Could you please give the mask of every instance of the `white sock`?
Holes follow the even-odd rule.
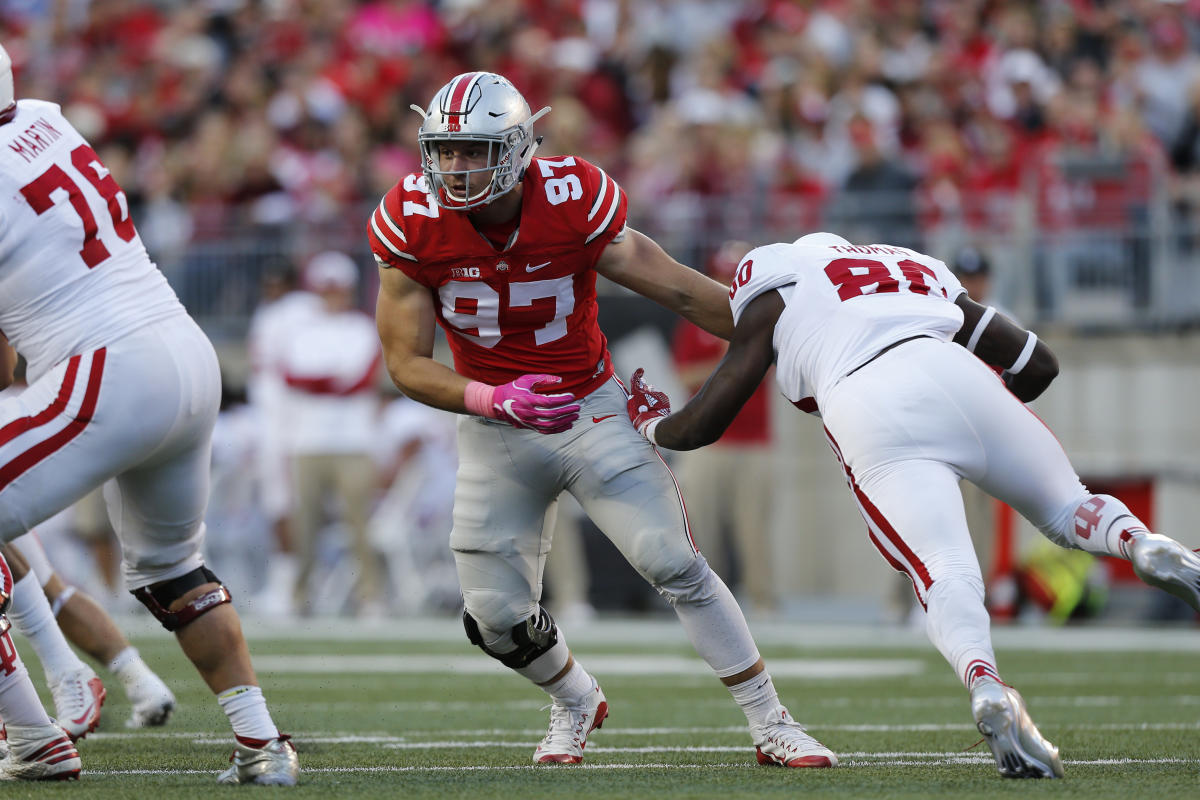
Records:
[[[1081,549],[1095,554],[1112,556],[1129,560],[1130,555],[1126,547],[1134,537],[1149,533],[1145,525],[1118,499],[1109,495],[1093,495],[1075,509],[1071,523],[1071,530],[1075,544]]]
[[[970,689],[974,681],[981,677],[989,677],[999,681],[990,634],[990,619],[984,603],[984,589],[981,580],[974,576],[944,576],[935,582],[927,597],[926,631],[929,638],[950,664],[966,687]]]
[[[0,633],[0,716],[5,724],[15,726],[37,726],[50,724],[50,719],[42,705],[30,679],[26,668],[18,655],[9,633]]]
[[[742,709],[752,729],[760,725],[769,713],[780,704],[777,693],[770,675],[765,671],[737,685],[727,687],[735,700]]]
[[[571,658],[569,649],[560,631],[558,639],[555,644],[524,667],[514,668],[516,672],[539,686],[543,686],[562,671]]]
[[[27,638],[41,663],[48,682],[56,683],[57,677],[87,667],[72,649],[57,624],[48,601],[35,575],[32,571],[15,583],[12,604],[8,616],[14,628]]]
[[[235,734],[240,740],[255,740],[265,742],[279,737],[279,732],[267,709],[262,691],[258,686],[243,685],[230,688],[217,696],[218,702],[228,717]]]
[[[736,675],[754,666],[759,661],[760,656],[741,609],[725,583],[708,566],[703,557],[698,556],[686,572],[657,588],[671,603],[692,645],[720,679]]]
[[[594,681],[592,676],[576,661],[572,665],[565,676],[553,683],[541,685],[542,689],[556,701],[568,705],[577,701],[592,691]]]
[[[106,667],[122,682],[127,694],[144,679],[155,676],[151,669],[145,664],[136,648],[130,645],[117,654]]]

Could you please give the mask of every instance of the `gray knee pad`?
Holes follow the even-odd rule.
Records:
[[[558,630],[550,614],[543,608],[539,608],[539,612],[527,618],[513,627],[509,635],[516,649],[504,652],[500,652],[494,649],[486,642],[477,622],[467,610],[463,611],[463,624],[470,642],[506,666],[515,669],[522,669],[553,648],[558,641]]]
[[[653,584],[655,589],[674,607],[683,604],[702,604],[715,598],[720,581],[702,556],[698,555],[680,571],[670,578]]]

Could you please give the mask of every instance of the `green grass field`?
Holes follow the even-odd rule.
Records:
[[[789,770],[757,766],[741,712],[692,651],[672,619],[604,620],[570,634],[574,652],[600,679],[612,709],[604,728],[593,734],[582,766],[533,767],[530,755],[548,720],[544,695],[467,645],[457,620],[421,620],[366,626],[338,622],[247,624],[256,666],[277,722],[296,739],[303,770],[300,787],[288,790],[214,785],[232,747],[225,719],[169,636],[133,619],[134,641],[177,692],[181,707],[166,729],[128,732],[122,725],[129,709],[119,685],[112,681],[100,729],[79,745],[85,771],[80,782],[62,785],[3,784],[0,797],[191,798],[283,792],[298,798],[688,798],[789,797],[840,798],[953,798],[1021,796],[1083,798],[1195,798],[1200,794],[1200,632],[1189,629],[998,630],[997,647],[1002,676],[1021,689],[1040,728],[1062,751],[1067,777],[1062,781],[1011,781],[998,777],[989,752],[972,726],[965,692],[930,645],[913,632],[875,628],[755,625],[755,631],[782,698],[797,719],[841,756],[841,766],[832,770]]]

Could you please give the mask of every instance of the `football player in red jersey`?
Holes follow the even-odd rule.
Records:
[[[579,763],[588,735],[608,714],[607,702],[595,679],[573,659],[560,630],[539,603],[542,571],[558,495],[567,490],[631,563],[673,606],[694,646],[746,712],[760,763],[800,767],[834,767],[836,755],[803,732],[780,703],[736,600],[693,545],[678,487],[659,454],[635,431],[625,413],[626,392],[613,373],[605,338],[597,325],[596,277],[599,273],[727,339],[733,329],[724,286],[674,261],[648,237],[626,227],[626,198],[617,183],[600,169],[577,157],[534,158],[536,115],[509,81],[490,72],[459,74],[434,96],[418,135],[424,170],[401,179],[386,195],[369,220],[369,241],[381,269],[377,321],[389,372],[403,393],[426,404],[459,413],[459,467],[451,541],[465,604],[464,623],[471,642],[544,689],[553,700],[549,730],[532,757],[536,763]],[[453,370],[433,359],[435,324],[445,329],[454,358]]]

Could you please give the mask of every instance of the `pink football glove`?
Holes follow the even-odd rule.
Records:
[[[507,422],[515,427],[529,429],[546,434],[562,432],[570,429],[579,416],[580,407],[572,393],[545,394],[541,389],[561,382],[561,377],[543,374],[525,374],[508,383],[495,387],[475,382],[468,386],[466,400],[467,409],[480,415]]]
[[[630,396],[627,401],[627,413],[638,432],[654,444],[653,430],[662,419],[670,415],[671,411],[669,396],[643,381],[644,369],[638,368],[630,378]]]

